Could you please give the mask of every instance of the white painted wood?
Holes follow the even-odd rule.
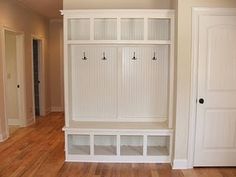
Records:
[[[94,152],[95,150],[95,155],[98,156],[102,155],[106,156],[104,155],[108,156],[112,156],[116,155],[116,147],[114,146],[106,146],[102,145],[104,146],[99,146],[95,145],[95,149]]]
[[[165,9],[121,9],[93,9],[85,10],[79,9],[81,10],[62,10],[61,13],[64,17],[69,18],[78,18],[85,17],[83,18],[94,16],[92,17],[102,18],[106,18],[108,17],[115,18],[119,17],[124,18],[141,18],[145,17],[152,18],[171,18],[174,14],[175,10]]]
[[[116,40],[117,38],[117,19],[113,18],[95,18],[94,21],[94,40]]]
[[[79,129],[79,132],[75,131],[70,133],[66,129],[65,135],[69,137],[65,137],[72,143],[68,143],[66,139],[68,147],[65,148],[69,151],[66,154],[66,161],[74,161],[81,162],[79,161],[94,162],[133,162],[137,163],[142,162],[163,162],[167,163],[170,162],[170,158],[168,144],[171,142],[167,141],[171,138],[172,134],[167,135],[167,134],[159,136],[159,134],[154,132],[149,135],[149,133],[145,134],[138,132],[126,133],[118,132],[115,130],[110,130],[110,132],[99,132],[91,129],[87,134]],[[145,143],[144,137],[148,136],[157,138],[152,143],[152,138],[148,140],[151,142]],[[148,155],[143,151],[147,148]],[[117,153],[118,149],[120,149],[120,153]],[[89,151],[92,146],[93,150]],[[161,142],[157,141],[159,138]],[[94,149],[94,153],[89,153],[93,151]],[[113,160],[109,157],[112,156]],[[140,156],[139,158],[136,156]]]
[[[90,38],[90,19],[88,18],[78,18],[76,19],[69,19],[68,22],[68,39],[73,40],[89,40]]]
[[[65,161],[68,162],[90,162],[109,163],[170,163],[171,160],[169,156],[147,156],[145,157],[141,155],[126,156],[122,156],[104,155],[93,156],[75,155],[69,155],[69,153],[66,157]]]
[[[65,125],[68,126],[69,126],[69,122],[71,118],[70,119],[70,115],[71,109],[70,111],[69,101],[71,98],[69,94],[69,85],[70,77],[69,79],[70,64],[69,60],[70,56],[68,51],[69,49],[69,47],[66,42],[65,42],[68,37],[68,17],[67,19],[64,15],[63,19],[64,39],[64,96],[65,116]]]
[[[168,123],[166,122],[100,122],[92,121],[88,122],[84,121],[80,122],[76,121],[71,121],[70,124],[71,125],[67,128],[82,129],[111,129],[120,130],[124,129],[125,130],[129,129],[134,130],[170,130],[172,129],[168,129]]]
[[[173,92],[174,54],[174,11],[169,10],[74,10],[72,11],[63,11],[64,17],[64,52],[65,60],[64,64],[65,92],[65,108],[66,126],[64,129],[67,136],[80,136],[89,135],[89,141],[82,138],[74,142],[70,142],[66,141],[66,161],[107,162],[170,162],[172,151],[172,136],[173,132],[172,127]],[[76,32],[79,27],[81,19],[89,19],[89,30],[80,29],[84,32],[90,35],[84,39],[79,38]],[[137,63],[131,62],[133,55],[133,49],[137,52],[139,59]],[[159,21],[152,25],[152,28],[161,28],[156,31],[150,27],[149,23],[149,19],[158,19]],[[148,136],[157,136],[158,142],[154,141],[153,144],[148,143]],[[133,96],[137,97],[135,100],[128,88],[129,85],[134,91]],[[102,60],[104,50],[107,60]],[[157,60],[152,60],[155,51]],[[71,29],[71,19],[73,21],[72,25],[76,29]],[[82,60],[85,51],[86,60]],[[128,71],[134,71],[135,75]],[[130,109],[124,109],[126,105]],[[67,152],[71,148],[71,154]],[[89,147],[89,152],[85,151]]]
[[[174,89],[175,71],[175,54],[174,56],[175,50],[175,27],[174,29],[175,23],[175,18],[173,15],[171,18],[171,27],[170,25],[171,30],[170,34],[170,38],[172,42],[172,44],[170,46],[170,54],[169,59],[170,57],[169,70],[169,93],[168,98],[169,96],[168,113],[168,117],[169,117],[168,121],[169,125],[168,123],[169,128],[173,128],[174,112],[174,97],[175,97],[174,93]]]
[[[148,39],[151,40],[170,40],[171,29],[170,26],[171,26],[170,21],[172,20],[168,19],[163,19],[153,18],[149,18],[148,21]]]
[[[196,105],[196,97],[205,99],[205,103],[201,104],[197,103],[197,109],[192,109],[192,117],[196,112],[196,133],[194,159],[194,166],[236,166],[236,117],[236,81],[235,83],[236,75],[235,71],[236,65],[235,59],[236,57],[235,47],[236,39],[236,13],[230,10],[228,12],[226,9],[222,10],[216,9],[218,10],[195,10],[194,21],[195,27],[193,35],[194,35],[194,60],[198,62],[198,66],[195,61],[195,75],[198,79],[192,82],[193,90],[197,89],[194,95],[195,97],[195,102],[192,106]]]
[[[127,44],[125,45],[133,44],[137,45],[146,44],[158,44],[156,45],[161,44],[168,44],[172,45],[173,43],[172,41],[168,40],[150,40],[146,41],[142,40],[125,40],[115,41],[115,42],[112,40],[95,40],[91,41],[83,40],[68,40],[70,41],[65,41],[65,43],[69,45],[70,44],[79,44],[83,45],[88,44],[108,44],[112,45],[117,44]]]
[[[121,88],[121,92],[120,99],[121,97],[119,118],[132,120],[132,118],[141,118],[149,120],[153,119],[153,121],[161,121],[168,118],[168,98],[169,64],[169,47],[166,45],[161,45],[159,46],[125,47],[124,46],[122,54],[122,71]],[[154,52],[157,60],[153,60]],[[134,57],[134,53],[135,53],[136,60],[131,59]]]
[[[147,40],[159,40],[168,41],[168,38],[170,35],[169,19],[174,16],[174,11],[170,10],[142,10],[138,11],[132,10],[112,10],[114,11],[106,10],[94,10],[92,13],[91,10],[70,11],[66,10],[62,12],[67,20],[68,18],[68,34],[65,39],[70,41],[71,40],[83,40],[89,42],[94,42],[94,39],[100,40],[104,39],[113,40],[114,43],[121,43],[125,40],[132,41],[141,40],[146,42],[150,42]],[[151,19],[157,19],[153,24]],[[107,33],[105,37],[104,29]],[[153,29],[155,28],[160,28],[157,30]]]
[[[144,40],[144,19],[142,18],[121,18],[121,40]]]
[[[90,155],[92,155],[93,157],[94,153],[94,134],[92,133],[90,133]]]
[[[80,46],[74,45],[76,46],[71,46],[71,84],[72,88],[70,94],[72,95],[71,99],[72,113],[72,119],[76,121],[94,119],[99,121],[101,119],[115,119],[117,115],[117,49],[113,47],[104,47]],[[83,60],[84,54],[85,54],[88,60]],[[104,61],[103,56],[104,54],[106,58]]]

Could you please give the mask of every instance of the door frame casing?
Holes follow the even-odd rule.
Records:
[[[17,94],[18,100],[18,108],[19,120],[14,122],[14,124],[16,124],[20,126],[26,126],[27,121],[26,106],[26,96],[25,75],[25,49],[24,44],[25,36],[24,32],[20,31],[4,26],[2,26],[1,28],[0,26],[2,33],[2,39],[1,44],[2,42],[2,46],[3,72],[3,80],[4,98],[5,108],[4,106],[5,114],[5,123],[6,129],[5,127],[6,133],[6,140],[9,136],[9,125],[8,127],[9,121],[7,115],[6,94],[6,83],[7,79],[6,70],[6,50],[5,52],[6,47],[5,43],[6,31],[8,31],[16,34],[16,53],[17,59],[16,57],[17,67],[17,80],[20,85],[20,89]]]
[[[34,66],[33,49],[33,40],[38,40],[39,42],[39,56],[38,60],[39,64],[39,76],[40,80],[39,93],[40,111],[40,116],[45,116],[47,112],[46,113],[45,95],[45,51],[44,46],[45,42],[43,37],[36,35],[31,35],[31,51],[32,67],[32,97],[33,101],[32,112],[34,121],[36,120],[35,111],[35,100],[34,83]]]
[[[190,106],[189,121],[189,125],[188,146],[188,168],[193,168],[194,166],[195,141],[196,129],[197,110],[198,88],[198,58],[199,38],[199,19],[201,16],[210,15],[225,15],[229,16],[236,15],[236,8],[205,8],[193,7],[192,10],[192,48],[191,75],[191,80],[190,101]]]

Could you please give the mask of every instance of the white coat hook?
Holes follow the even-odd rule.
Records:
[[[88,58],[86,56],[85,52],[83,52],[83,56],[82,60],[87,60]]]
[[[135,51],[132,58],[132,60],[137,60]]]
[[[152,60],[157,60],[156,53],[157,52],[154,52],[154,56],[153,56]]]
[[[105,53],[104,51],[103,54],[102,60],[107,60]]]

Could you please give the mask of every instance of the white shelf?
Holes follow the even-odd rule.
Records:
[[[114,44],[112,45],[119,44],[132,44],[130,45],[134,44],[141,45],[145,44],[150,45],[170,45],[173,43],[169,40],[68,40],[64,42],[67,42],[65,43],[69,45],[84,44]]]
[[[94,21],[94,39],[97,40],[116,40],[117,38],[117,19],[113,18],[95,18]]]
[[[112,155],[116,155],[116,146],[95,146],[94,149],[94,154],[97,155],[104,155],[104,156],[108,155],[108,156]]]
[[[117,143],[116,136],[112,135],[95,135],[94,138],[94,154],[97,155],[116,155],[116,149]]]
[[[113,42],[122,41],[129,41],[138,42],[142,41],[148,44],[148,40],[158,41],[165,40],[171,40],[171,21],[174,17],[174,11],[170,10],[140,10],[140,12],[133,10],[127,10],[122,13],[122,10],[116,10],[110,11],[106,10],[95,11],[92,13],[88,10],[83,10],[79,11],[63,11],[67,20],[68,24],[68,29],[65,41],[70,40],[87,40],[93,43],[96,43],[96,41],[102,42],[106,42],[107,39]]]
[[[147,156],[168,156],[169,154],[169,150],[165,147],[150,146],[148,146],[147,149]]]
[[[144,18],[122,18],[121,21],[121,40],[144,40]]]
[[[165,19],[153,18],[149,18],[148,21],[148,40],[170,40],[171,28],[171,23],[170,19]]]
[[[139,130],[137,131],[144,130],[154,130],[152,131],[159,130],[168,130],[172,131],[172,129],[169,129],[168,126],[168,122],[88,122],[82,121],[84,122],[74,121],[70,121],[70,125],[71,126],[63,128],[66,130],[71,130],[75,129],[84,130],[100,130],[98,129],[105,130],[110,130],[114,131],[118,130],[122,131],[123,130]]]
[[[170,155],[170,136],[162,136],[154,135],[156,136],[150,135],[148,136],[147,137],[147,155],[150,156],[161,156],[165,155],[166,156]]]
[[[90,135],[74,134],[69,134],[68,137],[68,153],[71,154],[88,155],[90,155]]]
[[[86,145],[77,146],[79,145],[71,145],[69,148],[69,154],[73,154],[84,155],[90,155],[90,146],[89,145],[85,146]]]
[[[143,154],[143,147],[141,146],[121,146],[121,156],[142,156]]]
[[[143,136],[137,135],[121,135],[120,138],[120,155],[130,156],[143,155]]]
[[[73,18],[68,20],[68,39],[71,40],[89,40],[90,38],[90,19],[88,18]]]

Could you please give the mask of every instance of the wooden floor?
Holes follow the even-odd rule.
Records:
[[[64,163],[64,138],[62,130],[61,130],[64,124],[63,113],[53,113],[48,116],[38,119],[36,124],[27,128],[21,128],[14,132],[10,138],[3,143],[0,143],[0,177],[236,177],[236,168],[199,168],[192,170],[171,170],[170,165],[166,164],[110,164],[88,163]]]

